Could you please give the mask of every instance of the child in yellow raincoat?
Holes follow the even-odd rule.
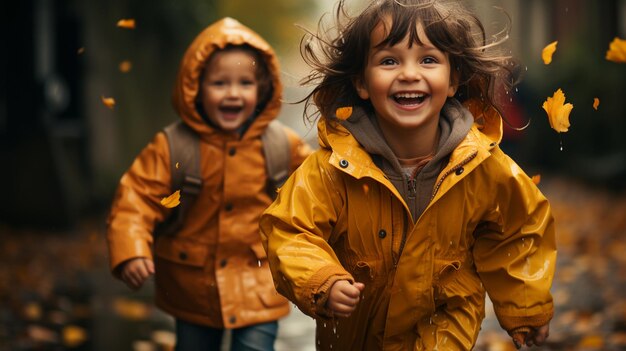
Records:
[[[509,77],[510,60],[492,50],[504,39],[486,43],[482,23],[459,2],[423,0],[378,0],[344,23],[345,2],[339,1],[336,32],[322,28],[302,41],[303,58],[314,68],[307,82],[317,83],[305,103],[316,106],[321,116],[317,126],[320,149],[307,159],[282,188],[277,199],[260,218],[263,238],[277,289],[317,322],[317,346],[322,350],[470,350],[474,345],[484,316],[485,294],[489,294],[501,326],[510,333],[516,345],[540,345],[546,340],[554,308],[550,291],[556,258],[554,222],[548,202],[528,176],[498,146],[502,136],[502,123],[494,93],[499,77]],[[336,33],[335,38],[324,38],[327,33]]]
[[[249,350],[249,345],[271,351],[277,334],[277,320],[289,313],[289,302],[276,292],[258,230],[258,218],[273,199],[267,191],[268,177],[261,137],[280,110],[282,93],[278,60],[271,46],[253,31],[232,18],[225,18],[204,29],[189,46],[181,62],[174,90],[173,104],[183,122],[198,135],[201,186],[178,231],[169,235],[154,236],[155,227],[169,218],[172,210],[161,205],[160,200],[177,190],[171,188],[175,170],[171,166],[173,161],[166,135],[160,131],[148,146],[144,148],[120,181],[109,219],[107,236],[111,268],[114,274],[132,288],[139,289],[150,275],[155,275],[156,305],[176,319],[177,351],[219,349],[224,329],[232,329],[232,350]],[[285,133],[289,172],[294,171],[311,150],[294,131],[279,125]]]

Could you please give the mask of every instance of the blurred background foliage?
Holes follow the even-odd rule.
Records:
[[[15,224],[62,228],[72,224],[85,213],[106,211],[120,176],[155,133],[176,118],[169,101],[180,58],[189,43],[203,28],[221,17],[230,16],[257,31],[276,49],[282,64],[286,101],[294,101],[303,97],[307,89],[297,85],[308,69],[299,55],[299,42],[304,32],[295,24],[314,29],[321,14],[333,10],[335,0],[171,0],[91,1],[69,0],[23,0],[15,4],[3,35],[8,44],[1,57],[7,79],[0,80],[0,161],[5,171],[0,172],[0,183],[5,185],[8,201],[0,202],[0,221]],[[610,41],[615,37],[626,38],[626,0],[466,0],[466,4],[476,9],[490,37],[510,24],[511,30],[505,51],[521,61],[522,81],[516,90],[508,93],[508,119],[515,127],[531,122],[528,128],[520,133],[506,127],[503,149],[513,156],[529,174],[548,173],[565,175],[614,189],[623,189],[626,184],[626,98],[626,65],[606,61],[604,57]],[[559,88],[563,89],[568,101],[574,104],[570,132],[558,134],[550,128],[541,104]],[[303,123],[301,105],[285,104],[280,118],[315,143],[315,129]],[[541,51],[546,44],[559,40],[553,63],[545,66],[541,60]],[[136,19],[136,29],[117,28],[118,19]],[[101,97],[113,97],[117,101],[113,110],[105,107]],[[354,13],[368,1],[348,0]],[[118,68],[122,61],[129,61],[133,67],[125,73]],[[591,108],[594,96],[600,99],[599,110]]]

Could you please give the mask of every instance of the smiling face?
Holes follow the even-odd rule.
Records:
[[[355,87],[360,98],[370,100],[376,114],[380,126],[387,139],[391,136],[410,131],[436,134],[440,112],[447,98],[455,95],[456,87],[453,83],[448,55],[435,47],[429,40],[420,24],[417,25],[417,34],[422,43],[410,42],[408,35],[401,41],[392,46],[378,46],[386,37],[386,28],[391,28],[390,20],[377,24],[372,32],[366,66],[362,78],[355,81]]]
[[[240,49],[215,52],[208,62],[201,79],[199,99],[204,110],[210,121],[222,129],[228,131],[235,131],[252,115],[257,105],[259,88],[255,58],[251,54]]]

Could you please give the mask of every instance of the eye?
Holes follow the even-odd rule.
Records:
[[[383,58],[385,59],[381,60],[380,64],[384,66],[388,65],[392,65],[397,64],[397,61],[395,59],[391,58]]]
[[[245,79],[240,82],[240,83],[245,86],[251,86],[256,85],[256,81],[255,80],[251,80]]]
[[[434,64],[438,63],[437,59],[436,59],[433,57],[425,57],[422,61],[423,64]]]
[[[214,80],[209,82],[209,85],[214,86],[221,86],[225,85],[225,81],[221,80]]]

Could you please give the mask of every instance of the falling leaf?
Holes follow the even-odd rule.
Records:
[[[84,343],[87,339],[87,332],[82,328],[78,326],[72,325],[68,325],[63,328],[63,342],[65,346],[72,348],[80,345]]]
[[[77,54],[80,55],[84,53],[85,49],[86,48],[82,47],[77,50]]]
[[[123,73],[128,73],[132,68],[132,64],[129,60],[125,60],[119,63],[119,70]]]
[[[135,20],[133,19],[120,19],[117,23],[117,27],[129,29],[134,29],[135,27]]]
[[[549,65],[552,61],[552,57],[554,53],[556,50],[558,41],[554,41],[546,46],[542,51],[542,57],[544,64]]]
[[[532,182],[536,185],[538,185],[539,184],[541,180],[541,176],[540,174],[536,174],[531,177]]]
[[[343,107],[337,108],[336,112],[336,116],[338,119],[345,120],[349,118],[352,114],[352,110],[353,110],[351,106],[347,106],[349,107]]]
[[[172,208],[178,206],[180,203],[180,190],[178,190],[171,194],[170,196],[166,197],[161,200],[161,205],[167,208]]]
[[[599,98],[595,97],[597,98],[594,98],[593,106],[594,110],[598,110],[599,102],[600,104]]]
[[[114,98],[101,96],[101,99],[104,105],[111,109],[113,109],[116,103]]]
[[[606,53],[606,60],[618,63],[626,63],[626,40],[615,37],[613,41],[610,43],[609,48]]]
[[[548,97],[546,101],[542,104],[543,109],[547,112],[551,128],[560,133],[563,132],[567,132],[570,125],[569,118],[570,113],[574,106],[570,103],[565,104],[565,96],[560,88],[554,93],[553,97]]]

